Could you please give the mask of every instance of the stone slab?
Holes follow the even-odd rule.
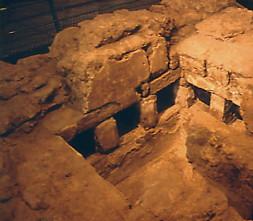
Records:
[[[159,77],[150,82],[150,94],[155,94],[159,91],[171,84],[173,83],[181,77],[180,69],[176,69],[178,70],[170,70]]]

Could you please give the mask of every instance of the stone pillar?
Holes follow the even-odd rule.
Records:
[[[179,86],[179,89],[178,89],[175,103],[180,105],[182,107],[186,107],[188,108],[194,104],[195,100],[195,95],[193,89],[190,87],[185,87]]]
[[[140,114],[141,112],[140,121],[141,125],[145,128],[151,128],[155,127],[158,121],[157,103],[157,99],[156,95],[151,95],[146,98],[143,98],[140,104]]]
[[[97,150],[100,152],[105,153],[109,152],[114,149],[119,145],[119,136],[117,127],[116,120],[112,118],[111,118],[107,120],[98,125],[95,130],[95,136],[97,144]]]
[[[195,95],[193,90],[185,80],[186,79],[181,78],[179,83],[179,87],[177,91],[175,103],[178,104],[182,107],[186,107],[188,108],[193,105],[196,99],[195,100]]]
[[[224,114],[225,104],[225,99],[215,94],[212,94],[211,96],[210,109],[215,115],[218,119],[222,120]]]

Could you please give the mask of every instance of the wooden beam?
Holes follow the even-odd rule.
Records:
[[[61,29],[60,24],[58,18],[55,5],[54,0],[48,0],[48,1],[50,8],[51,13],[55,27],[55,29],[58,33]]]
[[[5,14],[7,10],[7,8],[6,8],[4,3],[3,0],[0,0],[0,57],[1,59],[4,55],[4,39],[5,35],[4,31],[5,15]]]

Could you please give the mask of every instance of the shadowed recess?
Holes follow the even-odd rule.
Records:
[[[94,129],[90,129],[76,135],[69,143],[73,148],[85,157],[87,157],[91,155],[96,152],[96,148],[94,136]]]
[[[253,0],[237,0],[238,3],[251,10],[253,10]]]
[[[158,113],[160,113],[164,111],[175,104],[176,93],[178,88],[178,82],[176,82],[174,83],[169,85],[158,92],[157,93],[157,109]]]
[[[195,86],[192,85],[192,87],[194,91],[196,98],[197,98],[202,102],[207,105],[210,106],[211,97],[211,93],[201,88],[199,88]]]
[[[240,120],[244,120],[243,119],[240,113],[240,107],[232,102],[233,101],[227,100],[225,102],[225,108],[224,112],[223,121],[228,124],[232,123],[238,119]]]
[[[135,104],[119,112],[114,116],[117,122],[118,131],[120,136],[121,136],[129,132],[137,127],[140,121],[140,111],[139,104]]]

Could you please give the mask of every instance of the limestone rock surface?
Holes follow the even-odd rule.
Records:
[[[9,162],[12,166],[8,168],[8,174],[15,174],[13,181],[14,185],[11,199],[7,200],[7,192],[3,196],[2,191],[3,185],[1,185],[0,197],[1,196],[0,206],[7,214],[11,213],[13,217],[9,220],[15,220],[19,221],[28,220],[50,220],[54,219],[59,220],[98,220],[96,221],[106,220],[110,221],[115,220],[126,220],[129,212],[128,205],[121,193],[110,184],[97,175],[96,171],[78,154],[66,144],[62,138],[50,134],[45,129],[37,129],[25,138],[8,139],[7,143],[4,144],[7,151],[5,162]],[[0,183],[4,182],[4,177],[1,175]],[[8,203],[8,208],[3,207]]]
[[[196,25],[197,32],[190,37],[182,41],[177,48],[180,55],[180,61],[186,80],[190,83],[196,86],[215,93],[220,96],[235,103],[240,106],[244,93],[251,93],[249,88],[252,88],[252,67],[253,61],[251,56],[247,56],[251,53],[253,46],[251,39],[252,37],[252,26],[251,22],[253,14],[251,11],[242,8],[230,7],[213,15]],[[238,18],[233,18],[235,13]]]
[[[173,25],[168,16],[146,10],[132,11],[120,10],[113,13],[98,16],[94,19],[82,22],[76,27],[70,28],[58,34],[51,48],[50,55],[58,60],[57,68],[66,77],[68,85],[72,93],[72,102],[76,108],[85,114],[112,104],[118,105],[118,111],[136,102],[140,99],[137,88],[141,87],[144,83],[148,82],[151,76],[159,76],[168,70],[169,59],[166,38],[170,36]],[[96,31],[93,27],[97,27]]]
[[[0,116],[1,120],[0,125],[0,136],[10,132],[23,125],[26,131],[35,124],[37,119],[42,116],[51,109],[63,103],[67,100],[67,96],[65,92],[65,84],[63,78],[56,73],[55,64],[47,55],[37,55],[37,56],[26,58],[21,60],[15,65],[8,64],[3,62],[0,63]]]
[[[166,14],[168,13],[174,20],[177,27],[181,27],[192,23],[195,23],[207,17],[211,14],[221,10],[222,9],[234,4],[236,2],[233,0],[228,0],[222,1],[212,0],[208,1],[202,0],[198,1],[190,0],[162,0],[160,4],[159,5],[155,5],[151,7],[151,10],[154,11]],[[184,16],[181,15],[183,14]]]
[[[190,127],[188,128],[187,147],[187,156],[194,166],[200,173],[217,183],[226,194],[227,195],[231,205],[238,209],[241,215],[247,219],[252,218],[253,193],[252,190],[252,171],[253,166],[252,155],[252,144],[253,140],[252,137],[244,133],[239,129],[231,128],[221,123],[217,120],[206,113],[201,113],[200,111],[197,113],[192,113]],[[205,125],[205,121],[209,123]]]

